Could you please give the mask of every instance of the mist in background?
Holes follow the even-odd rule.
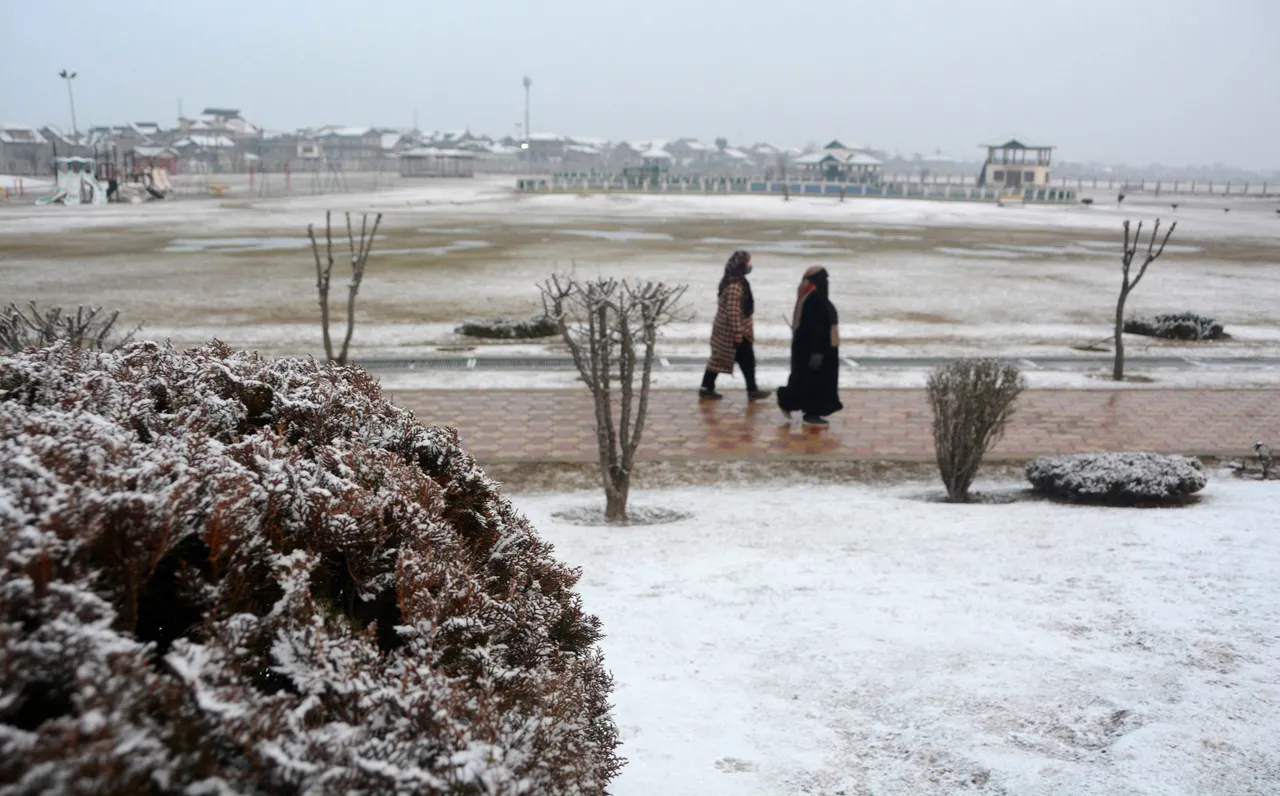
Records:
[[[65,0],[56,4],[0,0],[0,121],[71,128],[63,68],[79,72],[74,84],[79,128],[151,120],[171,127],[181,104],[189,116],[208,106],[239,108],[247,119],[272,129],[341,124],[412,128],[465,130],[497,136],[515,135],[525,107],[521,77],[531,75],[534,131],[624,139],[694,137],[801,147],[835,138],[903,154],[941,152],[969,160],[981,156],[976,146],[1016,135],[1028,143],[1057,145],[1059,158],[1140,164],[1224,164],[1255,169],[1280,169],[1280,1],[1264,0],[911,0],[802,2],[652,0],[627,4],[585,0],[429,2],[330,2],[326,0],[220,0],[214,3]]]

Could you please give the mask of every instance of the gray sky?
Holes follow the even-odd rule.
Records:
[[[188,115],[210,105],[237,107],[252,121],[279,129],[334,123],[410,127],[417,109],[421,128],[513,134],[523,115],[522,75],[533,77],[533,126],[536,131],[635,139],[686,135],[798,146],[837,137],[908,154],[935,150],[975,158],[977,145],[1015,133],[1028,142],[1054,144],[1066,159],[1280,168],[1280,0],[650,0],[622,3],[605,0],[345,0],[167,1],[0,0],[0,121],[71,126],[62,68],[74,69],[79,126],[143,120],[173,124],[180,98]]]

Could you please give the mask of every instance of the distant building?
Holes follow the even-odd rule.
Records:
[[[568,140],[563,136],[552,133],[533,133],[527,139],[528,148],[524,155],[525,159],[534,162],[560,162],[564,156]]]
[[[642,153],[642,164],[644,168],[656,173],[663,173],[670,170],[675,158],[672,154],[664,149],[652,149]]]
[[[1024,185],[1049,185],[1052,146],[1036,146],[1025,144],[1014,138],[998,145],[985,145],[988,150],[988,155],[979,178],[978,186],[989,186],[1019,188]]]
[[[798,157],[792,163],[799,172],[799,176],[822,180],[865,183],[877,182],[880,178],[882,161],[867,153],[864,147],[850,147],[838,140],[834,140],[818,152]]]
[[[138,169],[163,168],[171,174],[177,173],[179,154],[177,150],[172,147],[139,145],[130,150],[129,157],[132,161],[133,166]]]
[[[21,125],[7,124],[0,127],[0,173],[23,176],[52,174],[53,157],[52,146],[37,128]]]
[[[398,156],[399,172],[402,177],[447,177],[468,178],[474,176],[475,152],[457,149],[445,149],[429,147],[402,151]]]
[[[318,129],[315,137],[319,144],[324,158],[340,163],[345,170],[375,170],[382,159],[382,133],[372,127],[349,127],[331,126]]]

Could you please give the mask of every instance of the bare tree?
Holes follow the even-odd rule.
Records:
[[[786,152],[779,152],[777,156],[778,169],[779,173],[779,178],[783,186],[783,191],[784,201],[789,201],[789,184],[787,180],[787,168],[789,159]]]
[[[933,430],[936,459],[942,481],[952,502],[967,502],[971,485],[978,472],[984,455],[1002,436],[1005,428],[1014,411],[1016,399],[1025,388],[1025,381],[1016,367],[993,359],[964,359],[939,367],[929,377],[927,391],[934,415]]]
[[[1175,221],[1168,229],[1157,250],[1155,246],[1161,222],[1157,219],[1155,223],[1144,259],[1136,275],[1130,280],[1131,265],[1139,249],[1143,222],[1139,222],[1136,232],[1131,239],[1130,230],[1130,221],[1124,221],[1124,249],[1122,255],[1122,282],[1115,312],[1113,380],[1122,381],[1124,376],[1124,356],[1123,333],[1125,304],[1129,295],[1145,274],[1150,264],[1160,257],[1177,224]]]
[[[581,281],[572,276],[553,275],[540,287],[546,315],[555,321],[584,382],[593,395],[600,469],[606,498],[606,518],[610,523],[627,521],[627,504],[634,462],[646,421],[656,341],[661,328],[681,316],[681,300],[687,288],[646,281],[633,283],[603,278]]]
[[[141,323],[126,335],[113,339],[111,335],[119,315],[119,310],[105,312],[102,307],[77,307],[74,316],[60,307],[41,308],[32,300],[25,309],[12,302],[0,314],[0,351],[17,352],[33,347],[43,347],[64,340],[74,348],[114,351],[129,343],[142,327]]]
[[[348,286],[347,313],[347,326],[340,353],[335,357],[330,332],[329,295],[331,275],[335,262],[334,258],[330,212],[326,210],[326,260],[322,262],[320,248],[317,241],[313,225],[308,225],[307,231],[311,242],[315,261],[323,340],[326,358],[340,365],[347,364],[349,348],[354,328],[354,315],[356,298],[365,273],[367,262],[383,214],[377,214],[370,231],[368,227],[368,214],[362,214],[359,240],[355,238],[350,212],[345,214],[352,276]]]

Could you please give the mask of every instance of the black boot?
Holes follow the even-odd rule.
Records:
[[[699,391],[699,396],[700,400],[721,400],[723,395],[715,391],[715,383],[717,374],[708,369],[704,373],[703,383]]]

